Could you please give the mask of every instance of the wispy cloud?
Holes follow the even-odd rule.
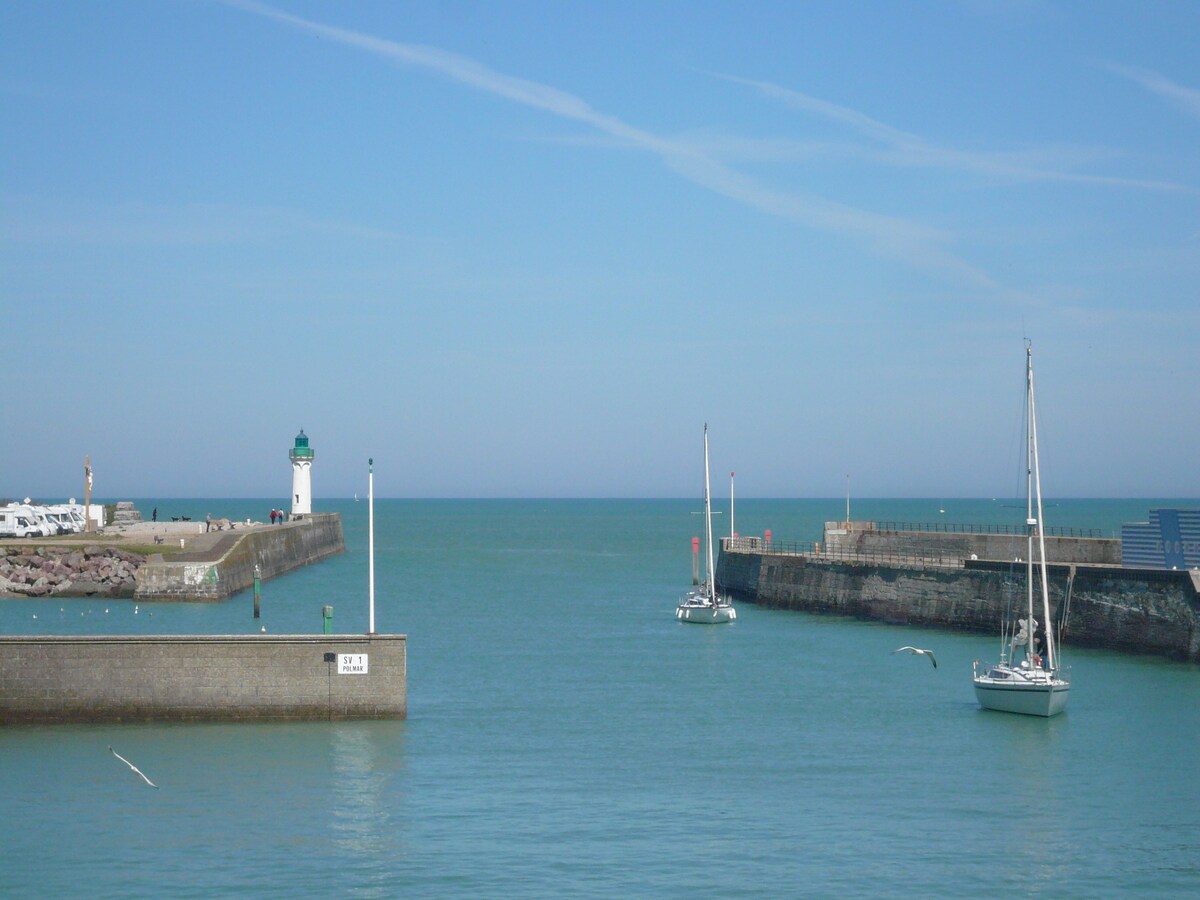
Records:
[[[431,71],[465,86],[591,127],[620,144],[656,155],[668,170],[708,190],[749,207],[817,229],[866,240],[877,253],[979,288],[993,290],[998,285],[985,273],[945,249],[952,236],[916,222],[859,209],[800,192],[778,191],[730,167],[695,143],[658,135],[596,110],[583,99],[553,87],[498,72],[474,60],[433,47],[398,42],[309,20],[250,0],[220,0],[227,5],[398,63]],[[862,128],[871,122],[863,117]]]
[[[713,73],[716,77],[749,87],[791,108],[838,123],[871,143],[865,147],[825,145],[848,155],[872,159],[882,164],[900,167],[954,170],[1018,181],[1050,181],[1169,191],[1192,191],[1184,185],[1159,180],[1085,174],[1031,163],[1031,159],[1047,155],[1047,151],[986,152],[966,151],[940,146],[921,137],[878,121],[860,112],[771,83],[727,74]],[[1060,158],[1064,153],[1055,151]]]
[[[1151,92],[1169,100],[1191,116],[1200,117],[1200,90],[1179,85],[1159,73],[1119,64],[1107,63],[1106,67],[1112,72],[1135,82]]]

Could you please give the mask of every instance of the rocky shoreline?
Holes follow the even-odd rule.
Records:
[[[75,597],[98,596],[120,598],[134,596],[137,570],[146,562],[147,556],[108,546],[85,545],[69,547],[21,546],[0,548],[0,596],[33,597]]]

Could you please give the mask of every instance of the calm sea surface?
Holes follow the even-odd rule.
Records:
[[[995,655],[999,639],[740,606],[733,626],[690,626],[674,621],[674,603],[691,582],[691,537],[701,529],[688,501],[376,501],[376,629],[409,635],[409,720],[400,723],[0,727],[0,892],[6,896],[175,897],[248,896],[963,896],[1001,891],[1047,896],[1200,896],[1200,666],[1065,647],[1075,680],[1068,712],[1052,721],[981,711],[972,696],[971,661]],[[249,633],[258,631],[247,591],[222,604],[154,604],[95,600],[0,600],[0,633]],[[317,508],[342,512],[347,554],[264,584],[262,621],[272,633],[321,631],[321,605],[333,604],[335,631],[364,632],[367,626],[367,502],[317,500]],[[745,501],[737,503],[737,531],[785,540],[819,541],[822,521],[844,517],[844,501]],[[861,501],[854,501],[853,517],[907,521],[1020,522],[1009,501]],[[1119,533],[1121,521],[1145,520],[1149,507],[1198,501],[1063,501],[1047,503],[1047,523]],[[143,514],[266,518],[273,501],[141,500]],[[111,744],[162,788],[150,790],[107,752]],[[890,652],[904,643],[935,649],[939,664]],[[728,509],[714,527],[728,533]]]

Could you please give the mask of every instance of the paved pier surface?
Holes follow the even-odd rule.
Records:
[[[145,521],[122,526],[107,526],[99,532],[64,537],[57,540],[80,544],[102,540],[106,537],[120,536],[122,543],[178,549],[180,540],[184,541],[185,553],[174,553],[173,558],[178,559],[186,554],[196,560],[216,560],[242,536],[249,533],[267,531],[285,527],[288,523],[277,525],[255,521],[233,523],[233,527],[227,530],[211,530],[206,532],[206,523],[202,521],[180,522],[176,521],[160,522]],[[303,520],[294,520],[293,524]]]

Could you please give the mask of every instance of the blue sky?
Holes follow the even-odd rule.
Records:
[[[699,492],[701,429],[709,421],[716,496],[736,469],[738,496],[795,497],[858,496],[990,496],[1018,494],[1024,337],[1034,344],[1045,490],[1059,496],[1200,496],[1200,303],[1200,4],[1189,2],[653,2],[155,2],[53,3],[10,0],[0,6],[0,375],[4,382],[0,496],[82,494],[82,458],[91,454],[98,497],[287,495],[292,474],[285,454],[302,426],[316,448],[315,497],[364,493],[370,455],[380,496],[692,497]]]

